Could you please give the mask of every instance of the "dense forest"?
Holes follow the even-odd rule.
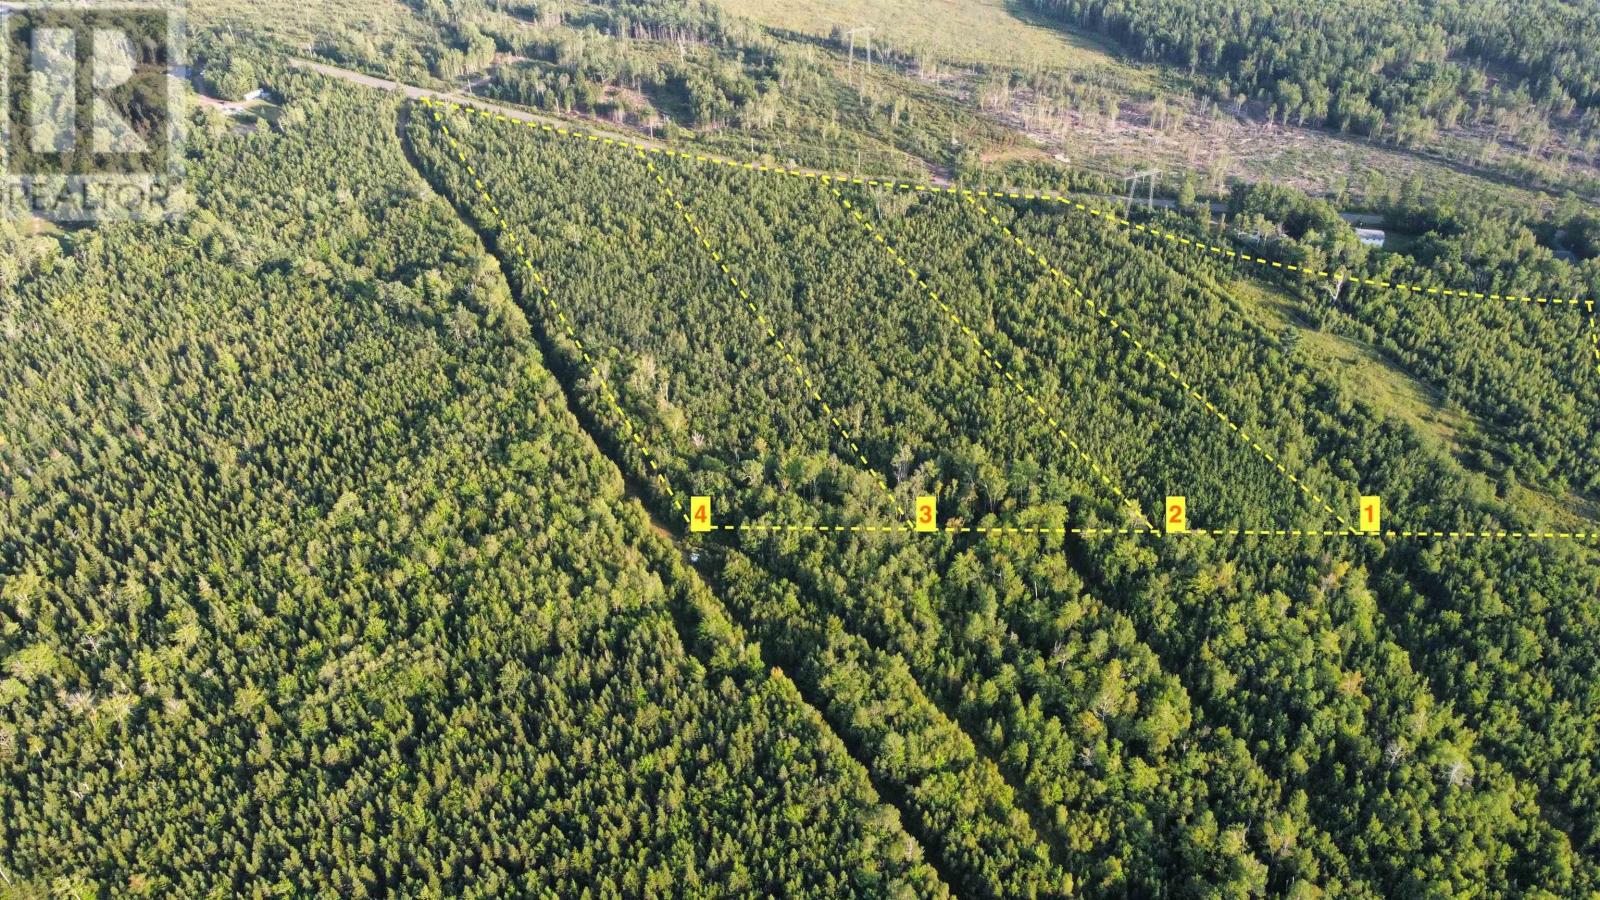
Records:
[[[1507,4],[1478,0],[1422,4],[1353,0],[1330,4],[1304,0],[1276,4],[1258,0],[1194,0],[1178,4],[1156,0],[1026,0],[1029,7],[1073,25],[1110,34],[1138,56],[1215,76],[1214,91],[1225,100],[1239,95],[1271,106],[1272,115],[1415,144],[1432,138],[1435,128],[1480,123],[1511,131],[1548,128],[1551,119],[1578,119],[1591,131],[1600,125],[1600,19],[1592,3],[1528,0]]]
[[[0,900],[54,896],[1575,897],[1600,892],[1600,514],[1600,345],[1588,299],[1600,297],[1600,217],[1570,196],[1513,204],[1408,186],[1380,208],[1391,246],[1368,248],[1332,204],[1279,185],[1235,183],[1204,203],[1188,176],[1173,208],[1092,215],[1070,202],[900,189],[697,162],[695,153],[969,181],[998,163],[1025,183],[1110,192],[1120,180],[1017,149],[984,90],[1061,90],[1119,117],[1112,80],[1055,72],[917,73],[909,51],[876,68],[841,64],[826,38],[768,33],[703,0],[405,0],[394,30],[346,29],[306,44],[319,57],[673,143],[674,154],[336,84],[286,65],[284,44],[224,29],[196,43],[197,85],[228,100],[272,88],[248,121],[213,102],[194,106],[180,217],[72,230],[0,220]],[[1600,125],[1596,21],[1558,0],[1414,5],[1030,0],[1027,8],[1180,68],[1218,99],[1408,144],[1462,124],[1520,135]],[[1400,415],[1369,382],[1402,377],[1457,420],[1447,441]],[[1384,373],[1343,378],[1306,344],[1358,347]],[[1385,534],[1355,534],[1363,495],[1382,497]],[[1432,295],[1429,288],[1563,298],[1556,305]],[[1185,496],[1192,534],[1161,535],[1169,495]],[[688,530],[689,496],[710,495],[716,529]],[[913,533],[909,512],[935,496],[938,532]],[[1264,305],[1301,327],[1267,327]]]
[[[298,124],[281,132],[239,136],[202,119],[190,174],[195,210],[173,225],[117,226],[86,234],[5,288],[0,382],[0,896],[467,896],[704,893],[940,895],[946,888],[836,735],[752,650],[623,490],[623,483],[568,412],[494,261],[404,161],[392,101],[278,73],[273,80]]]
[[[1574,265],[1558,260],[1548,246],[1563,223],[1560,217],[1488,207],[1482,203],[1400,206],[1388,213],[1395,226],[1415,236],[1401,253],[1378,253],[1364,246],[1331,205],[1270,185],[1237,186],[1230,199],[1231,235],[1198,227],[1178,216],[1164,216],[1159,225],[1257,253],[1332,277],[1297,274],[1284,279],[1298,294],[1308,322],[1371,344],[1434,387],[1443,401],[1470,411],[1484,426],[1473,440],[1473,467],[1494,474],[1501,494],[1522,483],[1591,497],[1600,496],[1600,401],[1592,351],[1594,327],[1585,299],[1600,297],[1600,260],[1591,257]],[[1571,242],[1587,256],[1591,214],[1573,211],[1564,223]],[[1434,289],[1533,299],[1496,299],[1427,294]],[[1379,287],[1383,282],[1416,285],[1422,293],[1414,297]]]
[[[1012,896],[1068,887],[1092,894],[1183,892],[1420,895],[1477,889],[1568,895],[1594,889],[1596,708],[1592,687],[1596,554],[1574,543],[1222,537],[1172,541],[1031,534],[933,537],[745,530],[700,545],[719,595],[871,766],[954,888],[979,895]],[[589,352],[599,353],[631,416],[680,490],[712,495],[725,522],[839,525],[891,522],[917,493],[938,495],[943,525],[1136,526],[1182,492],[1206,527],[1339,527],[1362,493],[1380,493],[1404,529],[1488,530],[1542,526],[1451,460],[1295,359],[1243,316],[1223,289],[1231,268],[1198,252],[1171,265],[1127,232],[1055,205],[977,206],[959,198],[873,193],[593,147],[530,129],[454,114],[413,120],[409,133],[429,174],[504,254],[523,246]],[[1090,304],[1105,307],[1158,358],[1181,361],[1181,381],[1102,322]],[[610,405],[580,382],[578,402],[604,421]],[[543,325],[558,358],[579,358],[569,336]],[[627,469],[644,475],[648,462],[615,437]],[[1084,453],[1068,448],[1050,420],[1065,421]],[[528,306],[537,302],[529,276],[511,273]],[[1211,403],[1250,436],[1242,441],[1203,404]],[[1115,500],[1108,482],[1134,500],[1139,514]]]

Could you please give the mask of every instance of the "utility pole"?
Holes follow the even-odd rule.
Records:
[[[866,66],[870,69],[872,52],[870,36],[871,26],[859,26],[844,32],[849,41],[849,70],[853,75],[854,71],[855,37],[858,32],[864,33],[865,40]],[[865,76],[863,73],[863,81]]]
[[[1157,170],[1143,170],[1122,178],[1127,186],[1127,198],[1125,204],[1125,211],[1131,211],[1131,206],[1135,196],[1138,182],[1142,179],[1148,179],[1148,190],[1147,201],[1149,208],[1154,209],[1153,194],[1155,179],[1162,173]]]

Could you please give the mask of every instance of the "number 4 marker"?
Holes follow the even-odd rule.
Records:
[[[712,531],[711,506],[711,498],[707,496],[695,496],[691,498],[690,511],[690,532],[708,532]]]

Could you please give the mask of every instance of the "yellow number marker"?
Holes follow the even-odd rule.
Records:
[[[1188,528],[1186,497],[1182,496],[1168,496],[1166,500],[1165,531],[1170,534],[1187,532]]]
[[[920,496],[916,498],[914,527],[916,532],[934,532],[938,530],[937,521],[937,502],[935,496]]]
[[[711,498],[707,496],[695,496],[691,498],[690,511],[690,532],[708,532],[712,530],[711,507]]]
[[[1379,533],[1381,529],[1381,519],[1382,513],[1380,496],[1362,496],[1361,498],[1359,530],[1364,533]]]

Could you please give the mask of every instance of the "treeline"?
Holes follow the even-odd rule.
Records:
[[[711,128],[727,125],[749,128],[772,126],[779,108],[780,73],[772,56],[754,52],[721,53],[696,51],[692,59],[625,39],[590,31],[562,32],[522,42],[517,52],[526,59],[494,68],[485,92],[496,98],[540,109],[591,114],[640,125],[661,125],[663,115],[681,126]]]
[[[905,537],[783,531],[724,536],[698,546],[726,602],[870,763],[957,889],[1012,897],[1070,883],[1078,893],[1423,894],[1481,889],[1578,893],[1593,889],[1595,709],[1580,672],[1590,666],[1596,561],[1591,551],[1567,546],[1359,541],[1348,538],[1082,539],[1048,535]],[[1312,493],[1351,517],[1359,492],[1382,493],[1396,527],[1454,530],[1535,527],[1541,519],[1494,498],[1464,469],[1279,348],[1222,291],[1236,273],[1206,254],[1181,256],[1182,273],[1124,232],[1055,205],[978,210],[959,198],[867,193],[650,157],[810,378],[809,386],[771,341],[640,160],[532,131],[452,115],[450,123],[511,226],[504,235],[431,126],[416,121],[411,132],[432,173],[501,247],[526,246],[585,346],[597,352],[678,490],[712,494],[724,522],[892,524],[916,494],[937,494],[945,525],[1138,526],[1169,493],[1185,493],[1208,527],[1339,527]],[[1242,441],[992,224],[992,214],[1047,256],[1250,434]],[[856,218],[859,211],[926,280],[948,309],[919,288]],[[1141,509],[1131,513],[1059,433],[1063,429]],[[634,472],[651,471],[624,438],[612,437]],[[1511,609],[1528,624],[1511,637],[1493,627]],[[1251,445],[1256,441],[1303,481],[1303,492]],[[577,358],[561,329],[545,328],[562,358]],[[1062,425],[1053,428],[1018,383]],[[1514,712],[1538,708],[1537,726]]]
[[[430,51],[433,75],[458,82],[469,78],[472,91],[498,100],[558,113],[590,116],[677,139],[738,148],[748,156],[758,141],[768,158],[894,173],[925,170],[924,159],[953,161],[958,152],[949,136],[977,131],[991,136],[997,129],[938,97],[908,95],[893,73],[878,71],[871,79],[845,84],[829,59],[810,46],[780,40],[710,4],[673,1],[585,7],[581,12],[514,6],[498,9],[478,2],[432,6],[425,16],[445,36],[438,51]]]
[[[1332,6],[1305,1],[1276,5],[1254,0],[1195,0],[1178,4],[1151,0],[1028,0],[1028,7],[1069,24],[1109,35],[1140,58],[1171,64],[1216,78],[1211,88],[1220,99],[1247,98],[1269,108],[1269,117],[1322,125],[1409,144],[1427,143],[1436,129],[1484,123],[1527,142],[1543,143],[1537,133],[1552,120],[1580,119],[1592,131],[1600,121],[1600,25],[1590,9],[1554,0],[1523,0],[1510,6],[1478,0],[1421,5],[1364,0]]]
[[[609,5],[563,21],[567,27],[557,27],[544,15],[545,28],[507,27],[493,19],[484,19],[484,29],[516,60],[494,68],[483,91],[502,100],[553,111],[591,114],[644,127],[660,127],[670,123],[686,128],[713,129],[730,126],[748,130],[773,127],[783,103],[783,88],[804,81],[802,60],[780,50],[779,43],[707,2],[653,1]]]
[[[330,28],[313,44],[315,55],[337,64],[407,82],[459,89],[551,112],[595,117],[728,153],[760,155],[772,161],[900,175],[926,173],[929,164],[954,166],[1001,139],[1004,129],[937,91],[884,67],[845,73],[837,60],[811,43],[779,38],[707,1],[662,0],[596,5],[478,0],[414,0],[374,19],[374,29]],[[253,34],[274,34],[277,20],[263,14]],[[301,54],[284,38],[275,52]]]
[[[1370,584],[1394,636],[1439,693],[1476,724],[1495,757],[1542,785],[1552,822],[1569,829],[1578,849],[1595,847],[1597,825],[1587,812],[1600,786],[1590,774],[1597,741],[1583,670],[1595,663],[1565,649],[1587,641],[1598,565],[1592,550],[1578,545],[1491,541],[1401,542],[1373,565]],[[1483,446],[1537,468],[1543,449],[1558,455],[1593,429],[1559,440],[1563,416],[1586,422],[1595,414],[1588,404],[1567,402],[1595,378],[1582,353],[1583,322],[1575,310],[1464,300],[1441,302],[1387,292],[1363,291],[1364,302],[1393,321],[1415,317],[1432,328],[1433,341],[1449,344],[1452,363],[1498,372],[1520,394],[1544,398],[1544,404],[1518,409],[1515,437],[1485,434]],[[1514,477],[1497,492],[1484,478],[1429,459],[1418,439],[1386,426],[1373,433],[1381,414],[1343,398],[1319,379],[1305,385],[1310,403],[1297,409],[1307,432],[1320,435],[1317,449],[1289,457],[1328,459],[1354,483],[1383,494],[1390,510],[1405,509],[1404,527],[1446,531],[1567,530],[1535,502],[1528,513],[1514,513],[1508,500],[1518,497]],[[1163,240],[1161,254],[1179,263],[1187,278],[1222,286],[1243,274],[1196,249],[1180,252]],[[1251,325],[1231,339],[1206,338],[1190,330],[1202,317],[1184,317],[1182,333],[1208,342],[1198,345],[1166,343],[1174,358],[1188,346],[1221,347],[1246,342],[1269,348],[1277,342]],[[1238,372],[1269,372],[1282,363],[1187,368],[1187,376],[1216,385]],[[1497,409],[1490,394],[1473,400],[1488,422],[1508,418],[1503,396]],[[1067,258],[1114,259],[1119,257],[1079,246]],[[1434,371],[1438,384],[1459,384],[1461,372]],[[1413,281],[1417,271],[1390,269],[1379,274]],[[1571,485],[1579,476],[1553,472],[1553,485]],[[1541,724],[1529,726],[1516,710],[1535,710]],[[1520,623],[1509,633],[1501,627],[1510,619]],[[1546,732],[1563,735],[1554,741],[1538,737]],[[1302,383],[1283,373],[1281,384]],[[1281,449],[1298,443],[1272,440]]]
[[[1401,252],[1364,247],[1331,205],[1288,188],[1262,184],[1236,186],[1230,194],[1225,233],[1198,225],[1211,216],[1162,215],[1161,226],[1309,270],[1334,273],[1332,277],[1274,271],[1299,297],[1303,314],[1314,326],[1370,343],[1433,388],[1451,405],[1468,410],[1483,427],[1465,435],[1473,467],[1495,476],[1500,494],[1511,497],[1520,485],[1590,497],[1600,492],[1597,433],[1600,421],[1585,299],[1600,297],[1600,263],[1595,256],[1596,216],[1577,203],[1565,202],[1552,212],[1504,207],[1473,199],[1402,200],[1384,214]],[[1375,286],[1385,282],[1420,286],[1422,293],[1394,291]],[[1579,258],[1563,262],[1550,247],[1568,244]],[[1433,294],[1429,290],[1468,291],[1486,295],[1481,298]],[[1490,294],[1534,300],[1489,300]]]
[[[395,135],[395,102],[272,68],[265,77],[303,125],[245,136],[196,124],[189,176],[195,207],[183,220],[82,231],[68,253],[6,285],[0,378],[0,896],[436,896],[716,894],[944,896],[947,890],[861,768],[788,680],[771,672],[624,494],[622,482],[570,415],[494,260],[408,166]]]

